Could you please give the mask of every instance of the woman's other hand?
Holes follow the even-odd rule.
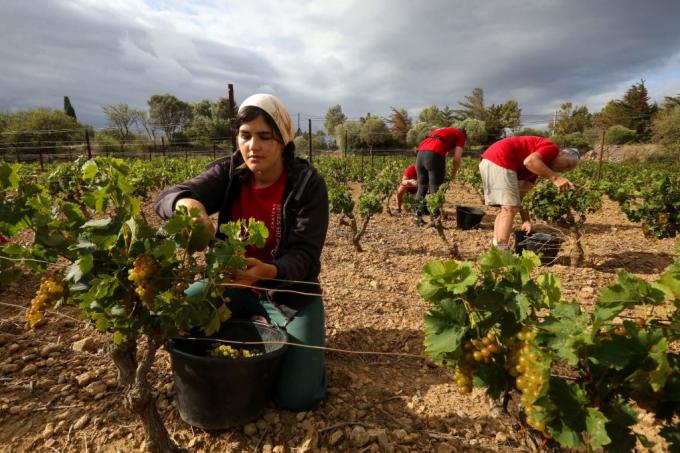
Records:
[[[236,272],[232,283],[238,285],[252,286],[256,281],[276,278],[278,272],[277,268],[273,264],[269,264],[255,258],[246,258],[246,264],[247,268],[245,270]]]

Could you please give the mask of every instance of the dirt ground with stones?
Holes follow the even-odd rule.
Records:
[[[206,432],[183,423],[176,410],[169,355],[161,349],[152,370],[158,409],[172,437],[180,445],[194,452],[423,452],[484,451],[503,452],[530,451],[526,432],[519,427],[512,412],[505,414],[478,389],[466,397],[458,394],[450,373],[420,356],[423,349],[422,316],[428,307],[415,291],[422,265],[431,260],[448,258],[434,230],[415,226],[410,216],[395,217],[384,213],[372,220],[363,243],[365,251],[357,254],[349,243],[348,233],[332,218],[323,257],[322,283],[326,308],[327,346],[338,350],[328,352],[329,398],[315,410],[296,414],[269,406],[260,419],[245,426],[218,432]],[[114,366],[108,355],[111,335],[97,333],[91,325],[79,320],[76,307],[64,307],[48,315],[47,322],[34,330],[27,329],[23,315],[38,285],[38,277],[25,276],[0,297],[0,452],[126,452],[143,450],[144,433],[140,421],[123,409]],[[549,268],[560,277],[566,297],[591,307],[597,290],[613,281],[619,271],[626,270],[652,280],[674,260],[674,240],[645,240],[639,226],[629,223],[616,205],[606,201],[602,210],[587,219],[583,239],[587,264],[577,269],[558,263]],[[447,194],[447,235],[458,244],[464,258],[472,260],[490,245],[495,209],[485,207],[486,215],[479,229],[464,231],[455,229],[455,205],[480,206],[480,198],[457,186]],[[654,420],[649,416],[642,419],[639,428],[653,435]],[[409,355],[395,356],[357,352],[395,352]],[[149,218],[153,217],[150,201],[144,206]],[[655,450],[664,451],[660,443]]]

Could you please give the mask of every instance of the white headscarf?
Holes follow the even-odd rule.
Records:
[[[272,118],[276,124],[281,134],[283,140],[283,144],[286,145],[293,139],[294,134],[291,116],[281,101],[276,97],[270,94],[254,94],[243,101],[239,108],[239,114],[247,106],[255,106],[267,112]]]

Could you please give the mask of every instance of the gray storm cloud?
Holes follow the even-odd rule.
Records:
[[[189,101],[226,95],[226,83],[234,83],[239,99],[264,86],[284,98],[292,111],[322,116],[330,105],[341,104],[350,117],[370,113],[386,114],[390,106],[403,106],[413,111],[431,104],[454,106],[475,87],[483,87],[490,103],[515,98],[526,113],[548,112],[566,100],[582,103],[606,93],[624,89],[631,81],[664,77],[664,87],[680,87],[680,33],[676,32],[680,1],[577,1],[467,2],[435,1],[421,2],[399,1],[348,2],[330,12],[304,1],[289,15],[282,9],[263,26],[254,11],[272,11],[270,2],[253,2],[250,11],[233,2],[203,3],[197,11],[173,10],[173,2],[164,2],[162,11],[141,2],[128,1],[125,10],[83,0],[71,2],[9,0],[0,17],[0,111],[42,106],[61,107],[62,97],[68,94],[82,119],[99,126],[104,124],[101,106],[123,102],[142,108],[151,94],[169,92]]]

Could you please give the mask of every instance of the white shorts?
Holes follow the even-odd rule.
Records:
[[[518,178],[515,171],[502,167],[486,159],[482,159],[479,165],[480,173],[484,192],[485,204],[493,206],[512,206],[517,207],[521,206],[521,201]]]

